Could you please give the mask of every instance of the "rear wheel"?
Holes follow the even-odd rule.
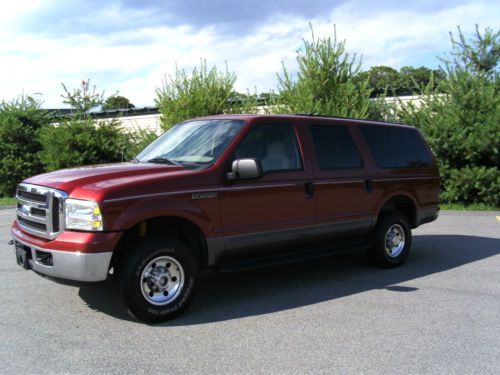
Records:
[[[191,249],[182,242],[176,239],[155,236],[145,240],[135,247],[131,255],[123,258],[118,271],[117,279],[119,292],[129,312],[135,317],[144,321],[154,323],[169,320],[180,314],[188,305],[194,293],[198,279],[199,265]]]
[[[381,217],[375,228],[372,237],[372,246],[369,251],[370,257],[374,263],[380,266],[388,268],[399,266],[405,261],[409,254],[412,240],[411,232],[411,228],[406,217],[402,214],[398,212],[392,212]]]

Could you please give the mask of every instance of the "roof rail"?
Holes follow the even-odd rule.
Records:
[[[328,118],[342,120],[346,120],[365,121],[375,123],[385,124],[392,125],[400,125],[414,127],[416,126],[405,124],[395,122],[378,120],[365,119],[350,117],[333,116],[329,115],[321,115],[317,113],[309,112],[305,112],[307,113],[296,113],[293,115],[302,116],[314,117],[323,118]]]

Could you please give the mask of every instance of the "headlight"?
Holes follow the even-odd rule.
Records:
[[[92,231],[103,231],[103,225],[102,216],[98,204],[92,201],[73,199],[70,198],[65,200],[65,225],[67,229],[72,229]]]

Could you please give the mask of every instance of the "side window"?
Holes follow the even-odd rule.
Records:
[[[294,170],[302,170],[302,162],[294,129],[291,125],[283,124],[260,124],[254,126],[240,144],[235,151],[235,159],[254,158],[260,161],[264,172]]]
[[[316,125],[314,124],[309,126],[310,131],[313,139],[317,161],[321,170],[338,169],[362,168],[362,161],[358,150],[351,136],[347,126],[337,125]]]
[[[432,165],[432,159],[424,140],[417,130],[410,128],[403,128],[374,125],[363,125],[359,127],[368,144],[376,163],[379,168],[400,168],[427,167]]]

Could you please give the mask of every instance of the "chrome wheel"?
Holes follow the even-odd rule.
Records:
[[[180,294],[185,281],[184,271],[180,263],[174,258],[167,256],[160,256],[149,262],[142,272],[140,282],[141,291],[146,301],[154,305],[165,305],[175,300]]]
[[[385,250],[388,256],[392,258],[398,257],[404,249],[405,243],[405,234],[404,230],[402,226],[398,224],[394,224],[389,227],[386,233],[385,238]]]

